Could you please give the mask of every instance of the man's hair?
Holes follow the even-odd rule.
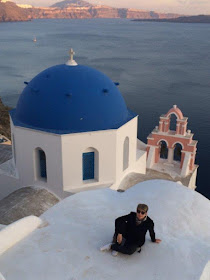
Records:
[[[138,210],[142,210],[146,212],[148,211],[148,206],[145,204],[138,204],[137,208]]]

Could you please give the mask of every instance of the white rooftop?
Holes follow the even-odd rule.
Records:
[[[107,189],[82,192],[67,198],[53,207],[40,217],[50,223],[45,227],[37,229],[27,237],[5,252],[0,258],[0,271],[6,280],[109,280],[113,279],[118,280],[146,279],[151,280],[175,280],[179,279],[188,280],[208,279],[209,268],[204,269],[210,258],[210,203],[204,196],[181,185],[173,182],[160,180],[142,182],[122,193]],[[115,218],[135,210],[138,203],[145,203],[149,205],[149,215],[155,222],[156,238],[163,239],[160,244],[151,243],[149,235],[140,253],[135,253],[130,256],[120,254],[116,257],[111,256],[111,252],[100,252],[99,247],[111,241],[113,235]]]

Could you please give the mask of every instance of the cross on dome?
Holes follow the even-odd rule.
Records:
[[[75,53],[73,49],[71,48],[69,52],[70,58],[66,63],[66,65],[71,66],[77,66],[78,65],[74,59],[73,58],[73,57]]]
[[[72,48],[71,48],[69,52],[70,56],[70,59],[72,62],[73,58],[73,57],[75,53]]]

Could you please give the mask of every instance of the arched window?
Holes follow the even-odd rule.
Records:
[[[36,177],[38,180],[42,180],[46,181],[47,179],[47,172],[46,157],[45,152],[40,148],[36,148],[35,151],[35,165],[36,173]]]
[[[167,159],[168,157],[168,150],[167,143],[165,141],[161,141],[160,144],[160,158]]]
[[[175,131],[176,131],[176,127],[177,117],[175,114],[171,114],[170,117],[170,130]]]
[[[127,169],[129,165],[129,139],[127,136],[124,141],[123,150],[123,170]]]
[[[98,175],[99,171],[98,172],[99,167],[98,165],[99,159],[98,161],[99,155],[98,157],[98,152],[96,149],[92,148],[88,148],[82,155],[82,163],[83,169],[82,167],[83,173],[83,181],[88,180],[98,179]]]
[[[181,156],[182,152],[181,154],[182,149],[182,145],[180,143],[176,143],[174,146],[174,160],[177,161],[181,161]]]
[[[15,142],[15,138],[13,133],[12,136],[12,141],[13,151],[14,161],[16,164],[16,153]]]

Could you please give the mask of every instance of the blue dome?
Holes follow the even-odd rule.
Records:
[[[16,109],[11,111],[11,116],[15,125],[61,134],[68,133],[114,129],[118,128],[137,115],[127,109],[125,102],[115,83],[102,73],[90,67],[80,65],[74,66],[69,66],[64,64],[51,67],[45,70],[39,74],[29,82],[23,91],[18,101]]]

